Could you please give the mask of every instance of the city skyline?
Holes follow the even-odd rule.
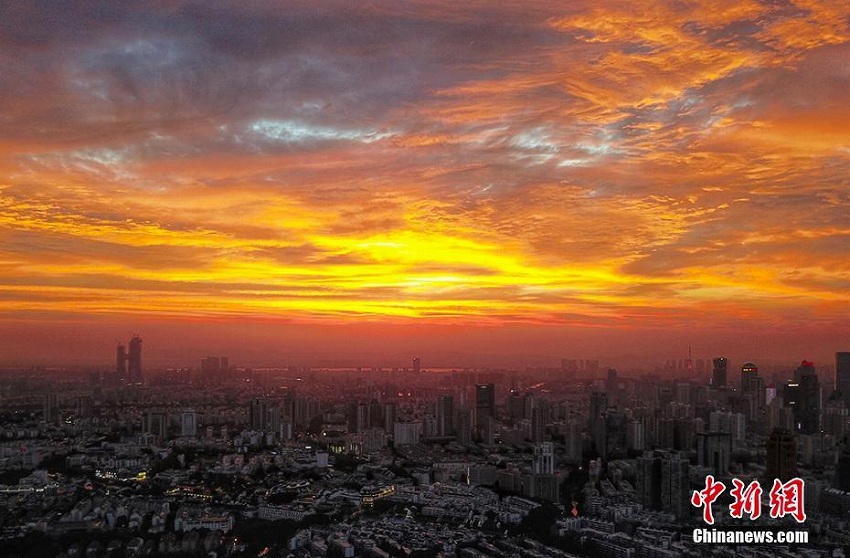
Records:
[[[323,354],[372,362],[399,358],[485,366],[535,364],[569,357],[686,355],[690,344],[702,358],[729,357],[733,368],[746,361],[826,364],[850,347],[850,230],[847,226],[850,114],[846,107],[850,22],[840,4],[812,1],[783,4],[706,2],[627,5],[617,1],[515,5],[487,2],[461,7],[442,2],[343,4],[290,3],[117,5],[95,2],[5,7],[0,22],[0,241],[0,363],[115,362],[115,347],[138,331],[153,362],[196,361],[200,354],[227,354],[243,362],[303,362]]]

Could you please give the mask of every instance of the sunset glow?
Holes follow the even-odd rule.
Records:
[[[0,9],[0,322],[0,359],[33,358],[28,340],[107,321],[122,340],[144,320],[149,340],[156,323],[302,324],[305,329],[344,326],[420,328],[422,348],[443,331],[465,330],[448,349],[487,350],[485,329],[517,328],[516,352],[534,352],[534,331],[549,339],[593,329],[617,332],[638,352],[657,331],[680,332],[680,352],[697,339],[757,329],[780,346],[757,346],[760,351],[780,350],[791,337],[810,347],[813,355],[831,354],[850,333],[850,4],[844,1],[734,2],[383,2],[129,3],[12,3]],[[168,343],[197,343],[204,328],[188,328]],[[61,354],[91,356],[101,349],[62,347]],[[106,338],[102,358],[110,359],[112,338]]]

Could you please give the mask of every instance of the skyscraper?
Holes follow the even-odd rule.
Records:
[[[713,361],[712,386],[716,388],[727,386],[727,374],[728,362],[725,357],[715,357]]]
[[[794,381],[787,385],[785,391],[785,401],[792,409],[797,431],[806,434],[813,434],[820,430],[820,387],[814,363],[804,360],[794,373]]]
[[[835,382],[836,388],[840,393],[842,399],[849,408],[850,406],[850,352],[836,352],[835,358],[836,360],[835,368],[836,372]]]
[[[140,384],[143,382],[142,369],[142,341],[138,335],[134,335],[129,342],[127,378],[127,383],[132,384]]]
[[[758,375],[758,368],[755,364],[748,362],[742,366],[741,375],[741,390],[745,413],[751,423],[763,423],[766,403],[766,398],[763,378]]]
[[[653,452],[648,451],[637,459],[636,476],[636,494],[638,501],[651,509],[672,513],[678,518],[685,517],[690,510],[688,494],[689,490],[688,480],[689,470],[689,461],[677,453],[657,450]]]
[[[844,436],[840,443],[840,450],[836,470],[835,487],[842,491],[846,492],[850,491],[850,437]]]
[[[440,437],[450,436],[454,434],[454,408],[452,396],[446,395],[440,397],[437,403],[436,415],[437,423],[437,432]]]
[[[750,384],[750,380],[754,378],[758,375],[758,368],[755,364],[751,362],[747,362],[742,366],[741,373],[741,389],[745,392],[749,390]]]
[[[249,408],[249,425],[252,430],[262,431],[266,430],[268,415],[268,405],[265,399],[256,398],[251,400]]]
[[[678,518],[685,517],[691,509],[689,501],[689,460],[678,453],[667,453],[662,455],[661,462],[661,506],[663,511],[674,514]]]
[[[772,482],[772,480],[778,478],[784,482],[789,480],[797,475],[797,449],[795,437],[791,432],[779,429],[775,429],[769,437],[766,450],[767,456],[767,466],[766,473],[768,482]]]
[[[487,439],[486,431],[490,426],[490,421],[495,418],[495,384],[482,384],[476,385],[476,430],[479,439]]]
[[[418,375],[421,371],[421,361],[419,357],[414,357],[413,360],[413,372]]]
[[[596,424],[608,408],[608,398],[606,393],[602,392],[592,392],[589,403],[588,426],[592,433]]]

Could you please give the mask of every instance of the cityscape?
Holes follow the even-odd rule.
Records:
[[[251,0],[0,1],[0,558],[675,558],[847,558],[850,544],[850,9],[847,0],[474,0]]]
[[[148,348],[138,334],[116,347],[114,367],[5,369],[0,377],[0,487],[3,555],[80,557],[123,556],[499,556],[842,556],[850,543],[850,352],[836,352],[834,364],[806,362],[763,369],[751,362],[733,365],[725,358],[668,358],[651,370],[618,371],[595,359],[563,359],[557,367],[516,369],[428,369],[426,355],[412,357],[405,367],[314,369],[305,366],[253,369],[242,367],[225,356],[208,356],[186,368],[150,369],[142,365]],[[695,539],[694,530],[707,527],[701,510],[691,502],[708,476],[724,484],[801,480],[805,487],[797,517],[732,517],[729,499],[719,498],[707,507],[715,529],[792,531],[806,536],[792,544],[711,545]],[[765,489],[756,505],[772,506]]]

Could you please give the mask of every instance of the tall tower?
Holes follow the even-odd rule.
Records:
[[[747,362],[742,366],[741,373],[741,390],[744,392],[748,392],[752,388],[750,380],[758,376],[758,368],[755,364],[751,362]]]
[[[479,439],[486,440],[488,432],[491,426],[491,421],[495,420],[495,385],[491,383],[489,384],[480,384],[476,385],[476,430]]]
[[[727,374],[728,362],[725,357],[717,357],[713,359],[713,363],[712,386],[716,388],[727,386]]]
[[[140,384],[143,382],[142,369],[142,341],[138,335],[133,335],[129,342],[127,377],[128,384]]]
[[[413,372],[418,375],[421,371],[421,361],[419,357],[414,357],[413,360]]]
[[[805,434],[812,434],[818,432],[820,425],[820,387],[814,363],[804,360],[794,373],[794,382],[789,384],[786,388],[788,402],[792,407],[798,431]]]
[[[835,356],[836,360],[835,371],[836,369],[835,387],[841,394],[842,399],[849,408],[850,406],[850,352],[836,352]]]

